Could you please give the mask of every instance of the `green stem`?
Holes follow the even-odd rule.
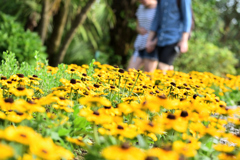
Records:
[[[98,136],[97,125],[95,124],[93,124],[93,131],[95,143],[98,145],[100,145],[99,137]]]
[[[129,123],[127,124],[132,124],[133,116],[133,111],[130,115]]]
[[[120,84],[121,76],[119,76],[119,84],[118,89],[119,87],[118,96],[118,101],[120,98]]]
[[[130,96],[131,95],[134,88],[137,82],[140,75],[139,73],[137,76],[137,78],[135,82],[133,87],[128,96]]]
[[[72,88],[71,86],[70,97],[71,102],[72,100]]]

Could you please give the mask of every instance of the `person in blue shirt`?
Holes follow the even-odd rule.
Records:
[[[157,44],[159,66],[161,70],[174,70],[173,63],[178,54],[177,51],[178,47],[181,53],[184,53],[188,51],[188,42],[189,36],[191,29],[192,17],[191,4],[191,0],[158,0],[157,9],[155,17],[151,27],[151,31],[150,32],[147,40],[146,47],[147,52],[152,52]]]

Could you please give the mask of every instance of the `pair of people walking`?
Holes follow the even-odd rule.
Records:
[[[132,68],[139,69],[143,65],[146,72],[152,72],[156,69],[158,64],[159,69],[166,71],[167,70],[174,70],[173,63],[178,54],[187,52],[188,48],[188,41],[192,25],[192,21],[191,0],[140,0],[141,5],[139,7],[136,13],[137,21],[137,29],[138,35],[134,44],[135,51],[130,61],[128,68]]]

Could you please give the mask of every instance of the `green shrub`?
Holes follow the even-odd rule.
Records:
[[[197,41],[190,41],[189,46],[189,50],[188,52],[181,55],[175,62],[175,70],[181,71],[183,72],[198,71],[203,72],[205,71],[210,72],[218,76],[228,74],[236,74],[236,70],[234,67],[238,62],[238,60],[234,57],[234,53],[233,53],[229,50],[226,48],[220,48],[215,45],[211,43],[199,40],[195,40]]]
[[[34,57],[36,49],[39,53],[39,55],[42,59],[47,57],[46,56],[45,49],[42,44],[41,40],[37,34],[29,31],[24,31],[23,25],[22,27],[20,23],[15,22],[15,18],[0,12],[0,53],[2,53],[7,50],[9,50],[15,53],[17,59],[20,63],[25,61],[29,63],[30,64],[34,63],[35,60]],[[0,54],[0,60],[4,59],[3,58],[2,54]]]

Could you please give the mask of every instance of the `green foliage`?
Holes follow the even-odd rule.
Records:
[[[27,62],[32,65],[35,61],[34,57],[35,55],[34,53],[37,49],[39,52],[39,58],[44,59],[46,58],[46,54],[44,53],[45,49],[42,45],[42,43],[40,39],[36,33],[33,33],[27,30],[26,33],[20,23],[15,22],[15,18],[5,14],[1,13],[0,14],[0,40],[1,38],[0,45],[0,53],[5,52],[3,51],[9,50],[15,53],[17,59],[20,63],[23,62]],[[0,59],[4,59],[2,55],[0,55]]]
[[[190,42],[189,47],[189,52],[181,55],[176,61],[175,63],[176,69],[177,70],[185,72],[189,72],[193,70],[202,72],[207,71],[212,73],[216,75],[232,74],[236,74],[236,70],[234,67],[238,62],[238,61],[234,56],[234,55],[231,51],[226,48],[221,48],[211,43],[202,41],[200,40],[196,40],[198,41]]]

